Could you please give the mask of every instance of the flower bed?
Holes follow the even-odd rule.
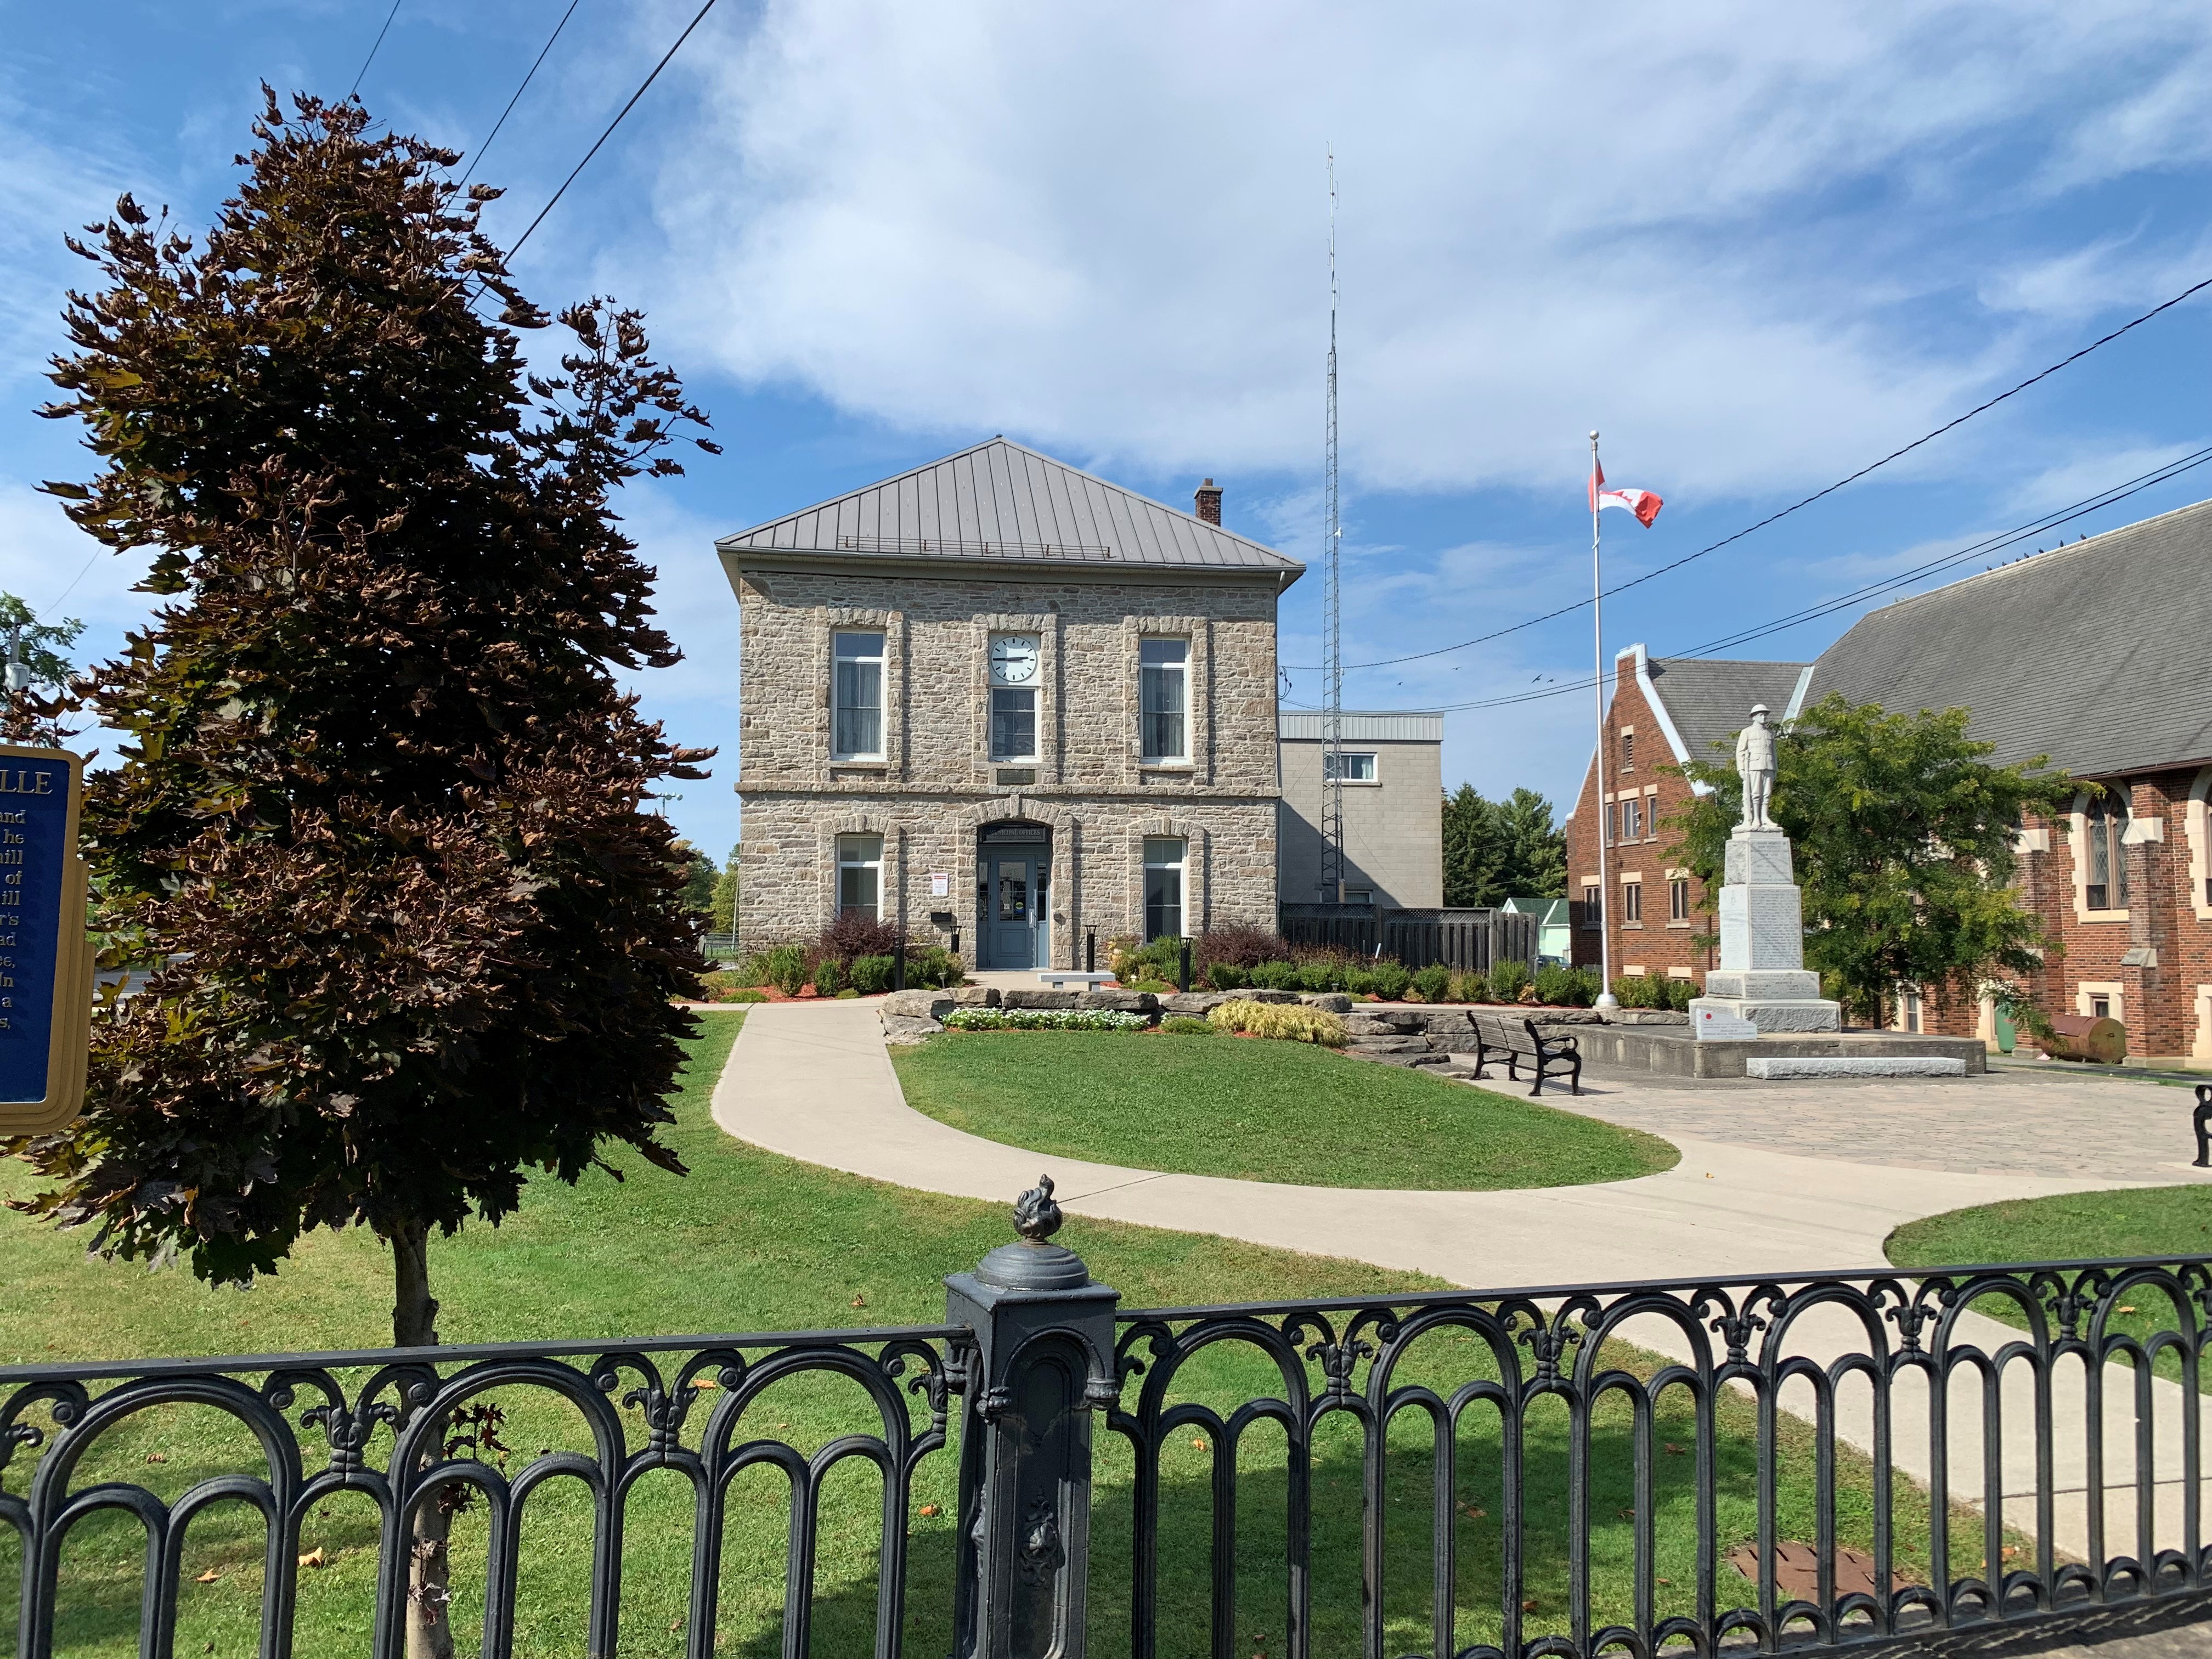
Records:
[[[961,1007],[946,1013],[942,1023],[948,1030],[971,1031],[1006,1030],[1133,1031],[1146,1029],[1151,1023],[1148,1017],[1139,1013],[1094,1009],[1056,1010],[1046,1009]]]

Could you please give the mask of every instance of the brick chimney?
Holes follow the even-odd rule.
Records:
[[[1215,485],[1212,477],[1206,477],[1194,494],[1194,514],[1200,521],[1218,526],[1221,522],[1221,510],[1222,489]]]

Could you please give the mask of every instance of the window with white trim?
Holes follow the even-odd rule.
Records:
[[[1140,641],[1140,758],[1152,764],[1189,760],[1189,640],[1147,637]]]
[[[2092,798],[2084,814],[2085,905],[2091,911],[2127,908],[2126,864],[2124,842],[2128,822],[2126,802],[2115,793]]]
[[[1187,854],[1187,842],[1176,837],[1145,837],[1143,844],[1146,939],[1182,937],[1184,930]]]
[[[1641,880],[1624,883],[1622,890],[1622,919],[1625,923],[1641,924],[1642,884]]]
[[[1378,756],[1373,752],[1340,751],[1341,775],[1344,781],[1353,783],[1372,783],[1378,781]],[[1324,781],[1334,781],[1339,775],[1339,769],[1325,750],[1322,757]]]
[[[843,760],[878,759],[883,757],[883,696],[885,635],[879,631],[839,631],[833,635],[833,758]]]
[[[848,835],[837,837],[837,905],[839,915],[859,915],[872,921],[880,920],[881,875],[883,836],[869,835]]]

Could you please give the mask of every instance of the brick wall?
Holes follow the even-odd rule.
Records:
[[[942,575],[809,568],[786,557],[743,562],[736,574],[741,614],[739,794],[744,811],[738,930],[748,940],[810,935],[834,912],[834,840],[839,833],[885,836],[883,912],[926,939],[932,912],[953,913],[972,957],[975,828],[1012,817],[1053,826],[1053,960],[1073,963],[1086,926],[1109,935],[1139,927],[1143,836],[1181,835],[1190,842],[1187,927],[1229,919],[1273,925],[1276,841],[1275,575],[1208,582],[1122,568],[1106,580],[983,574],[950,562]],[[884,758],[874,762],[833,761],[830,746],[831,635],[847,626],[884,632]],[[992,634],[1013,631],[1039,638],[1037,762],[1012,767],[988,757],[987,649]],[[1146,764],[1139,744],[1139,644],[1149,634],[1189,639],[1189,761],[1180,764]],[[949,896],[930,895],[931,872],[951,877]]]
[[[1688,781],[1671,769],[1677,764],[1658,717],[1637,678],[1632,655],[1616,661],[1616,682],[1605,727],[1607,802],[1599,800],[1595,759],[1587,772],[1566,831],[1569,860],[1567,896],[1573,903],[1574,962],[1595,967],[1600,963],[1600,937],[1583,894],[1599,880],[1598,835],[1610,804],[1615,810],[1616,836],[1607,849],[1608,886],[1606,908],[1616,976],[1633,969],[1703,981],[1705,971],[1715,963],[1709,951],[1692,945],[1694,937],[1714,931],[1703,884],[1688,877],[1689,917],[1680,921],[1670,917],[1670,884],[1687,874],[1671,850],[1678,836],[1666,822],[1693,797]],[[1628,921],[1628,887],[1640,888],[1641,921]],[[1632,840],[1625,835],[1627,802],[1636,803],[1637,833]]]

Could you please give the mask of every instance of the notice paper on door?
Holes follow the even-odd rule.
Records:
[[[949,896],[951,878],[949,872],[931,872],[929,878],[931,896],[941,897]]]

